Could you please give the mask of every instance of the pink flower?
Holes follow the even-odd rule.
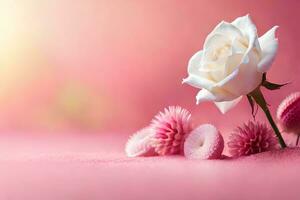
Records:
[[[275,149],[277,142],[273,132],[266,124],[262,123],[249,121],[246,125],[245,123],[242,127],[237,127],[237,129],[230,135],[228,144],[229,150],[232,156],[235,157],[244,156],[258,153],[270,150]]]
[[[209,124],[203,124],[198,127],[192,131],[191,132],[186,139],[185,143],[184,144],[184,153],[187,158],[192,159],[218,159],[220,158],[224,148],[224,141],[222,136],[218,130],[213,125]]]
[[[158,113],[152,121],[151,127],[152,127],[155,133],[152,139],[153,143],[152,144],[156,152],[160,155],[167,155],[178,154],[183,153],[183,144],[187,135],[189,134],[192,129],[191,126],[191,115],[189,111],[178,106],[171,106],[167,108],[162,112]]]
[[[283,129],[288,132],[293,132],[297,134],[300,134],[300,92],[295,92],[297,93],[293,93],[284,99],[279,106],[277,112],[277,117]]]
[[[151,144],[151,139],[153,135],[154,132],[152,128],[150,127],[146,127],[137,132],[131,136],[126,144],[125,149],[126,154],[128,157],[147,156],[152,156],[157,155],[154,150],[154,149]]]

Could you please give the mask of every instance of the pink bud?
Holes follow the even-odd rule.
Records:
[[[283,129],[288,132],[293,132],[296,134],[300,134],[300,92],[296,92],[291,94],[282,101],[278,108],[277,113],[277,117]]]
[[[137,132],[131,136],[126,144],[125,149],[126,154],[128,157],[147,156],[152,156],[157,155],[154,151],[154,149],[151,144],[151,139],[153,135],[154,132],[152,128],[151,127],[147,127]]]
[[[184,153],[187,158],[192,159],[218,159],[220,158],[224,148],[224,141],[222,136],[219,132],[213,125],[209,124],[205,124],[198,127],[191,132],[186,139],[185,143],[184,144]]]
[[[179,154],[183,152],[183,144],[185,139],[187,135],[191,130],[191,115],[189,111],[178,106],[170,106],[163,111],[157,114],[152,122],[151,126],[155,132],[153,139],[152,138],[154,150],[160,155],[166,155]]]

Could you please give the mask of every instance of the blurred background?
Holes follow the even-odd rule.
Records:
[[[195,97],[197,89],[181,84],[182,79],[187,76],[187,64],[190,57],[197,51],[201,49],[206,36],[220,20],[231,21],[237,17],[249,13],[257,25],[260,36],[274,25],[279,25],[278,34],[280,49],[268,76],[271,81],[279,83],[293,82],[280,90],[272,92],[264,91],[273,113],[281,100],[289,93],[300,90],[299,38],[300,0],[259,0],[253,1],[231,0],[222,1],[210,0],[162,0],[158,1],[132,0],[0,0],[0,131],[41,132],[57,132],[74,131],[84,133],[112,133],[116,134],[129,133],[146,125],[158,111],[169,105],[179,105],[190,110],[195,124],[209,122],[214,124],[225,132],[229,132],[236,126],[251,119],[251,110],[246,99],[226,115],[222,115],[212,103],[205,103],[195,106]],[[258,118],[266,120],[260,112]]]

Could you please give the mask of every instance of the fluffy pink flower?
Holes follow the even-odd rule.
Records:
[[[187,158],[192,159],[218,159],[220,158],[224,148],[224,141],[222,136],[218,130],[213,125],[209,124],[204,124],[199,126],[190,133],[186,139],[185,143],[184,144],[184,154]]]
[[[277,117],[283,129],[288,132],[293,132],[297,134],[300,134],[300,92],[295,92],[297,93],[293,93],[284,99],[279,106],[277,112]]]
[[[229,150],[232,156],[235,157],[244,156],[258,153],[274,149],[276,148],[277,141],[272,130],[265,124],[263,123],[249,121],[246,125],[245,123],[242,127],[239,127],[230,135],[228,144]]]
[[[154,132],[152,128],[150,127],[146,127],[137,132],[131,136],[126,144],[125,148],[125,152],[128,157],[147,156],[152,156],[157,155],[154,150],[154,149],[151,144],[151,139],[153,135]]]
[[[152,139],[153,143],[152,144],[156,152],[160,155],[167,155],[178,154],[183,153],[183,144],[187,135],[189,134],[192,129],[191,126],[191,115],[189,111],[178,106],[169,106],[171,107],[165,108],[164,112],[158,113],[153,120],[151,126],[155,132],[155,133]]]

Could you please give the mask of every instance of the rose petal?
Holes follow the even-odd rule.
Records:
[[[234,38],[233,42],[232,43],[232,54],[243,54],[247,51],[248,47],[247,42],[244,38]]]
[[[268,71],[275,58],[277,52],[278,46],[278,40],[275,36],[275,33],[278,27],[279,26],[275,26],[258,39],[261,47],[262,53],[262,58],[258,65],[258,70],[263,73],[264,72]]]
[[[188,65],[188,73],[191,74],[199,74],[199,73],[198,69],[200,68],[202,60],[203,55],[203,51],[202,50],[197,52],[190,58]]]
[[[214,50],[219,47],[226,46],[224,45],[229,44],[231,43],[230,38],[224,35],[216,33],[212,34],[209,34],[206,39],[204,43],[204,49],[212,49]]]
[[[237,27],[230,23],[223,21],[219,23],[210,34],[210,35],[215,34],[220,34],[225,36],[232,40],[235,38],[243,37],[241,36],[243,35],[242,33]]]
[[[234,97],[231,93],[229,93],[221,88],[214,88],[213,90],[209,91],[205,89],[201,89],[196,96],[197,104],[208,101],[215,101],[219,102],[221,101],[225,101],[229,98],[230,100],[235,98]]]
[[[201,89],[196,96],[196,102],[197,100],[196,104],[198,104],[202,102],[209,101],[213,101],[217,100],[217,97],[212,94],[212,93],[205,89]]]
[[[234,107],[241,101],[242,97],[242,96],[239,97],[231,101],[215,102],[215,105],[218,107],[222,114],[224,114],[228,111]]]
[[[201,50],[194,54],[190,59],[188,65],[188,71],[189,75],[195,75],[202,78],[207,79],[209,80],[208,75],[209,74],[205,71],[201,71],[200,68],[202,68],[203,60],[204,51]]]
[[[225,68],[225,75],[230,75],[234,70],[238,69],[239,66],[242,61],[243,57],[243,54],[236,54],[229,56],[226,63]]]
[[[221,81],[216,84],[215,87],[219,87],[224,89],[229,92],[236,95],[235,98],[239,96],[248,94],[252,91],[259,85],[261,81],[262,75],[261,73],[257,71],[257,58],[252,51],[249,54],[249,61],[247,64],[244,59],[243,61],[242,59],[241,64],[235,64],[240,58],[241,60],[241,56],[240,54],[236,54],[228,58],[227,64],[228,71],[233,70],[228,76]],[[235,65],[239,65],[236,68]],[[233,99],[229,99],[227,100],[231,100]]]
[[[189,75],[187,78],[183,79],[182,83],[184,84],[184,83],[188,84],[192,86],[201,89],[199,88],[211,89],[211,87],[216,83],[212,81],[204,78],[200,76],[193,75]]]
[[[253,47],[255,47],[260,54],[260,48],[258,40],[257,31],[255,24],[252,21],[249,15],[245,15],[247,16],[240,17],[236,19],[231,23],[241,30],[245,37],[246,36],[248,39],[248,49],[246,53],[247,55],[248,53],[248,52],[252,50]]]
[[[208,72],[202,71],[199,70],[200,66],[202,61],[203,51],[198,51],[197,53],[193,55],[189,61],[188,67],[188,71],[189,75],[187,78],[183,79],[182,83],[186,83],[194,87],[199,88],[204,88],[209,89],[215,82],[207,78]]]
[[[215,53],[215,49],[205,49],[203,52],[203,57],[200,68],[198,70],[201,72],[205,72],[206,74],[206,78],[207,76],[209,80],[210,79],[212,74],[221,73],[223,76],[224,72],[224,66],[228,57],[228,56],[232,55],[232,50],[230,46],[229,49],[221,55],[218,55],[217,60],[211,58],[213,57]],[[215,79],[218,80],[218,78]]]
[[[231,24],[237,27],[244,35],[248,34],[248,31],[252,29],[254,31],[256,31],[256,27],[254,23],[252,21],[248,13],[247,15],[240,17],[236,18],[235,20],[231,22]]]

